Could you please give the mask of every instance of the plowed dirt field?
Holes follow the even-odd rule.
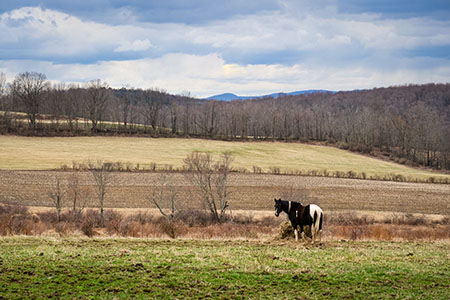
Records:
[[[232,173],[229,179],[230,193],[230,207],[234,210],[251,210],[255,211],[272,210],[273,206],[273,198],[292,196],[294,200],[306,190],[311,197],[310,201],[317,203],[325,210],[331,211],[348,210],[416,213],[450,215],[450,185],[407,183],[300,176],[253,174],[242,174]],[[74,174],[79,177],[81,186],[89,190],[89,197],[88,206],[97,208],[94,181],[90,172],[32,171],[0,171],[0,202],[4,203],[34,206],[52,206],[52,201],[47,194],[55,188],[56,177],[60,177],[63,183],[68,183]],[[153,204],[148,199],[155,187],[159,185],[162,173],[134,173],[118,172],[112,174],[110,185],[107,190],[105,202],[105,208],[154,208]],[[190,207],[200,207],[195,187],[182,173],[166,173],[168,180],[179,188],[179,198]]]

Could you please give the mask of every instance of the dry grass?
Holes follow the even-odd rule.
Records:
[[[0,136],[0,169],[15,170],[41,170],[56,169],[64,165],[71,167],[74,161],[79,162],[100,159],[107,161],[136,165],[147,168],[156,163],[160,166],[171,166],[179,169],[183,164],[183,159],[193,151],[208,151],[214,154],[230,151],[235,159],[233,164],[234,168],[251,172],[258,170],[265,172],[298,172],[307,173],[312,171],[327,174],[335,174],[364,173],[368,177],[373,176],[381,178],[395,174],[411,180],[425,180],[432,176],[436,178],[450,178],[448,175],[411,168],[401,165],[372,158],[331,147],[319,146],[294,143],[266,142],[231,142],[195,139],[184,139],[117,137],[55,137],[49,138],[10,136]]]
[[[204,211],[191,212],[177,216],[174,223],[170,224],[159,215],[147,212],[140,212],[129,214],[124,214],[115,210],[106,210],[104,221],[97,210],[88,210],[81,214],[74,215],[69,211],[62,214],[61,222],[57,220],[56,211],[48,210],[35,213],[22,206],[0,205],[0,236],[24,235],[65,236],[79,236],[84,235],[90,237],[98,236],[113,237],[156,238],[222,239],[271,239],[293,239],[293,230],[289,222],[284,222],[284,218],[266,217],[255,218],[241,214],[236,214],[223,223],[214,223],[212,218]],[[325,219],[322,241],[343,240],[380,240],[387,241],[446,240],[450,240],[450,226],[448,218],[443,218],[437,222],[422,216],[417,216],[396,214],[390,219],[378,222],[367,216],[359,216],[351,214],[336,214]],[[307,233],[309,228],[304,228]]]

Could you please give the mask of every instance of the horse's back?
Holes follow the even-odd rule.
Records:
[[[323,212],[321,208],[317,205],[313,204],[310,204],[309,211],[312,218],[314,219],[314,213],[316,213],[316,211],[319,216],[324,213]]]

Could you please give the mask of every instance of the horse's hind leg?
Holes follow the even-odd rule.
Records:
[[[298,231],[296,227],[294,230],[295,237],[295,241],[298,241]]]
[[[311,244],[314,244],[315,243],[316,231],[316,225],[315,227],[313,223],[311,226]]]

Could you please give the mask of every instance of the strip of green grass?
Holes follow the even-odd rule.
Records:
[[[431,176],[438,178],[449,177],[448,175],[411,168],[401,165],[372,158],[331,147],[319,146],[295,143],[267,142],[231,142],[195,139],[185,139],[117,137],[73,137],[63,138],[59,137],[47,138],[12,136],[0,136],[0,169],[19,170],[42,170],[55,169],[64,165],[71,166],[74,161],[80,163],[89,160],[100,159],[104,161],[130,163],[135,164],[139,163],[141,167],[148,167],[152,162],[161,165],[171,165],[176,168],[183,166],[183,159],[193,151],[207,151],[216,155],[226,151],[231,152],[234,158],[233,167],[238,168],[244,168],[248,171],[253,171],[253,166],[259,167],[266,172],[274,167],[278,168],[283,172],[306,172],[312,170],[334,172],[338,171],[346,173],[351,171],[359,174],[363,172],[368,176],[377,176],[381,178],[389,174],[403,175],[405,178],[425,180]]]
[[[319,247],[304,248],[294,243],[283,244],[239,241],[177,241],[122,239],[62,239],[15,237],[0,239],[0,299],[47,298],[73,299],[77,298],[118,299],[138,298],[145,299],[199,299],[203,298],[224,299],[386,299],[448,299],[450,287],[449,243],[327,242]]]

